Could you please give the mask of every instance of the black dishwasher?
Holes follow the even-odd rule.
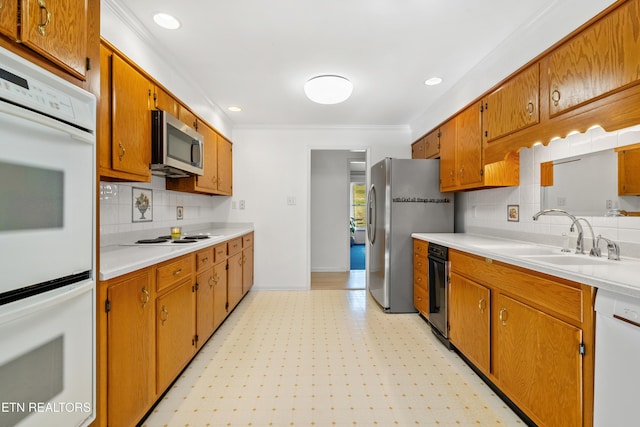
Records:
[[[450,349],[450,344],[448,340],[447,301],[448,269],[448,248],[434,243],[429,243],[428,250],[428,280],[429,302],[429,315],[428,320],[435,335]]]

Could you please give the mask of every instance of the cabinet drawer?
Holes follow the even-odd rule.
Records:
[[[416,255],[417,256],[421,256],[425,258],[428,256],[428,242],[422,240],[414,239],[413,243],[414,259]]]
[[[428,318],[429,305],[428,304],[428,295],[427,291],[418,286],[414,286],[414,294],[413,299],[415,308],[423,315]]]
[[[423,291],[427,292],[428,286],[428,276],[422,271],[420,271],[416,269],[414,269],[414,289],[417,287],[421,288]]]
[[[227,243],[225,242],[226,243],[219,244],[213,247],[213,248],[215,263],[221,262],[222,260],[226,259],[227,255]]]
[[[206,270],[209,267],[213,265],[214,259],[214,253],[213,248],[210,247],[196,252],[196,271],[198,272]]]
[[[248,247],[253,246],[253,233],[250,233],[242,237],[242,247],[244,248]]]
[[[228,242],[228,255],[231,256],[241,251],[242,247],[242,238],[238,238],[232,240]]]
[[[449,250],[449,258],[451,265],[451,271],[476,281],[492,289],[496,289],[525,301],[533,306],[550,314],[559,316],[579,324],[584,321],[583,304],[583,293],[580,284],[549,276],[530,270],[504,264],[490,259],[464,253],[454,250]]]
[[[194,273],[194,257],[192,253],[179,258],[160,264],[157,269],[156,274],[156,288],[158,292],[190,276]]]

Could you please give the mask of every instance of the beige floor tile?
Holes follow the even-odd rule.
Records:
[[[471,426],[482,425],[511,426],[524,424],[456,354],[445,349],[435,338],[424,321],[415,314],[384,314],[364,290],[323,290],[302,292],[273,291],[251,292],[241,303],[204,347],[143,424],[148,427],[169,426],[279,426]]]

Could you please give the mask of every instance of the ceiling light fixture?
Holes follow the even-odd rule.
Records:
[[[425,80],[424,84],[430,86],[438,85],[438,84],[442,83],[442,78],[436,77],[432,77],[426,80]]]
[[[349,80],[344,77],[335,75],[320,75],[312,78],[305,83],[304,88],[305,93],[308,98],[313,101],[320,104],[335,104],[343,102],[351,96],[353,89],[353,85]]]
[[[177,18],[173,16],[166,13],[156,13],[153,17],[155,23],[160,26],[166,29],[174,30],[180,28],[181,25]]]
[[[241,112],[242,110],[243,109],[239,106],[229,106],[228,109],[229,111],[236,112]]]

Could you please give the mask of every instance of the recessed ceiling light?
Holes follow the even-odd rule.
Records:
[[[314,102],[322,104],[335,104],[343,102],[351,96],[353,89],[353,84],[347,79],[341,76],[333,75],[320,75],[322,76],[317,76],[307,81],[304,86],[304,90],[307,97]]]
[[[156,13],[153,17],[156,24],[166,29],[174,30],[179,28],[181,25],[177,18],[173,16],[166,13]]]
[[[441,83],[442,83],[442,78],[436,77],[432,77],[424,81],[425,84],[430,86],[437,85]]]
[[[243,109],[239,106],[229,106],[228,109],[229,111],[236,112],[241,112],[242,110]]]

